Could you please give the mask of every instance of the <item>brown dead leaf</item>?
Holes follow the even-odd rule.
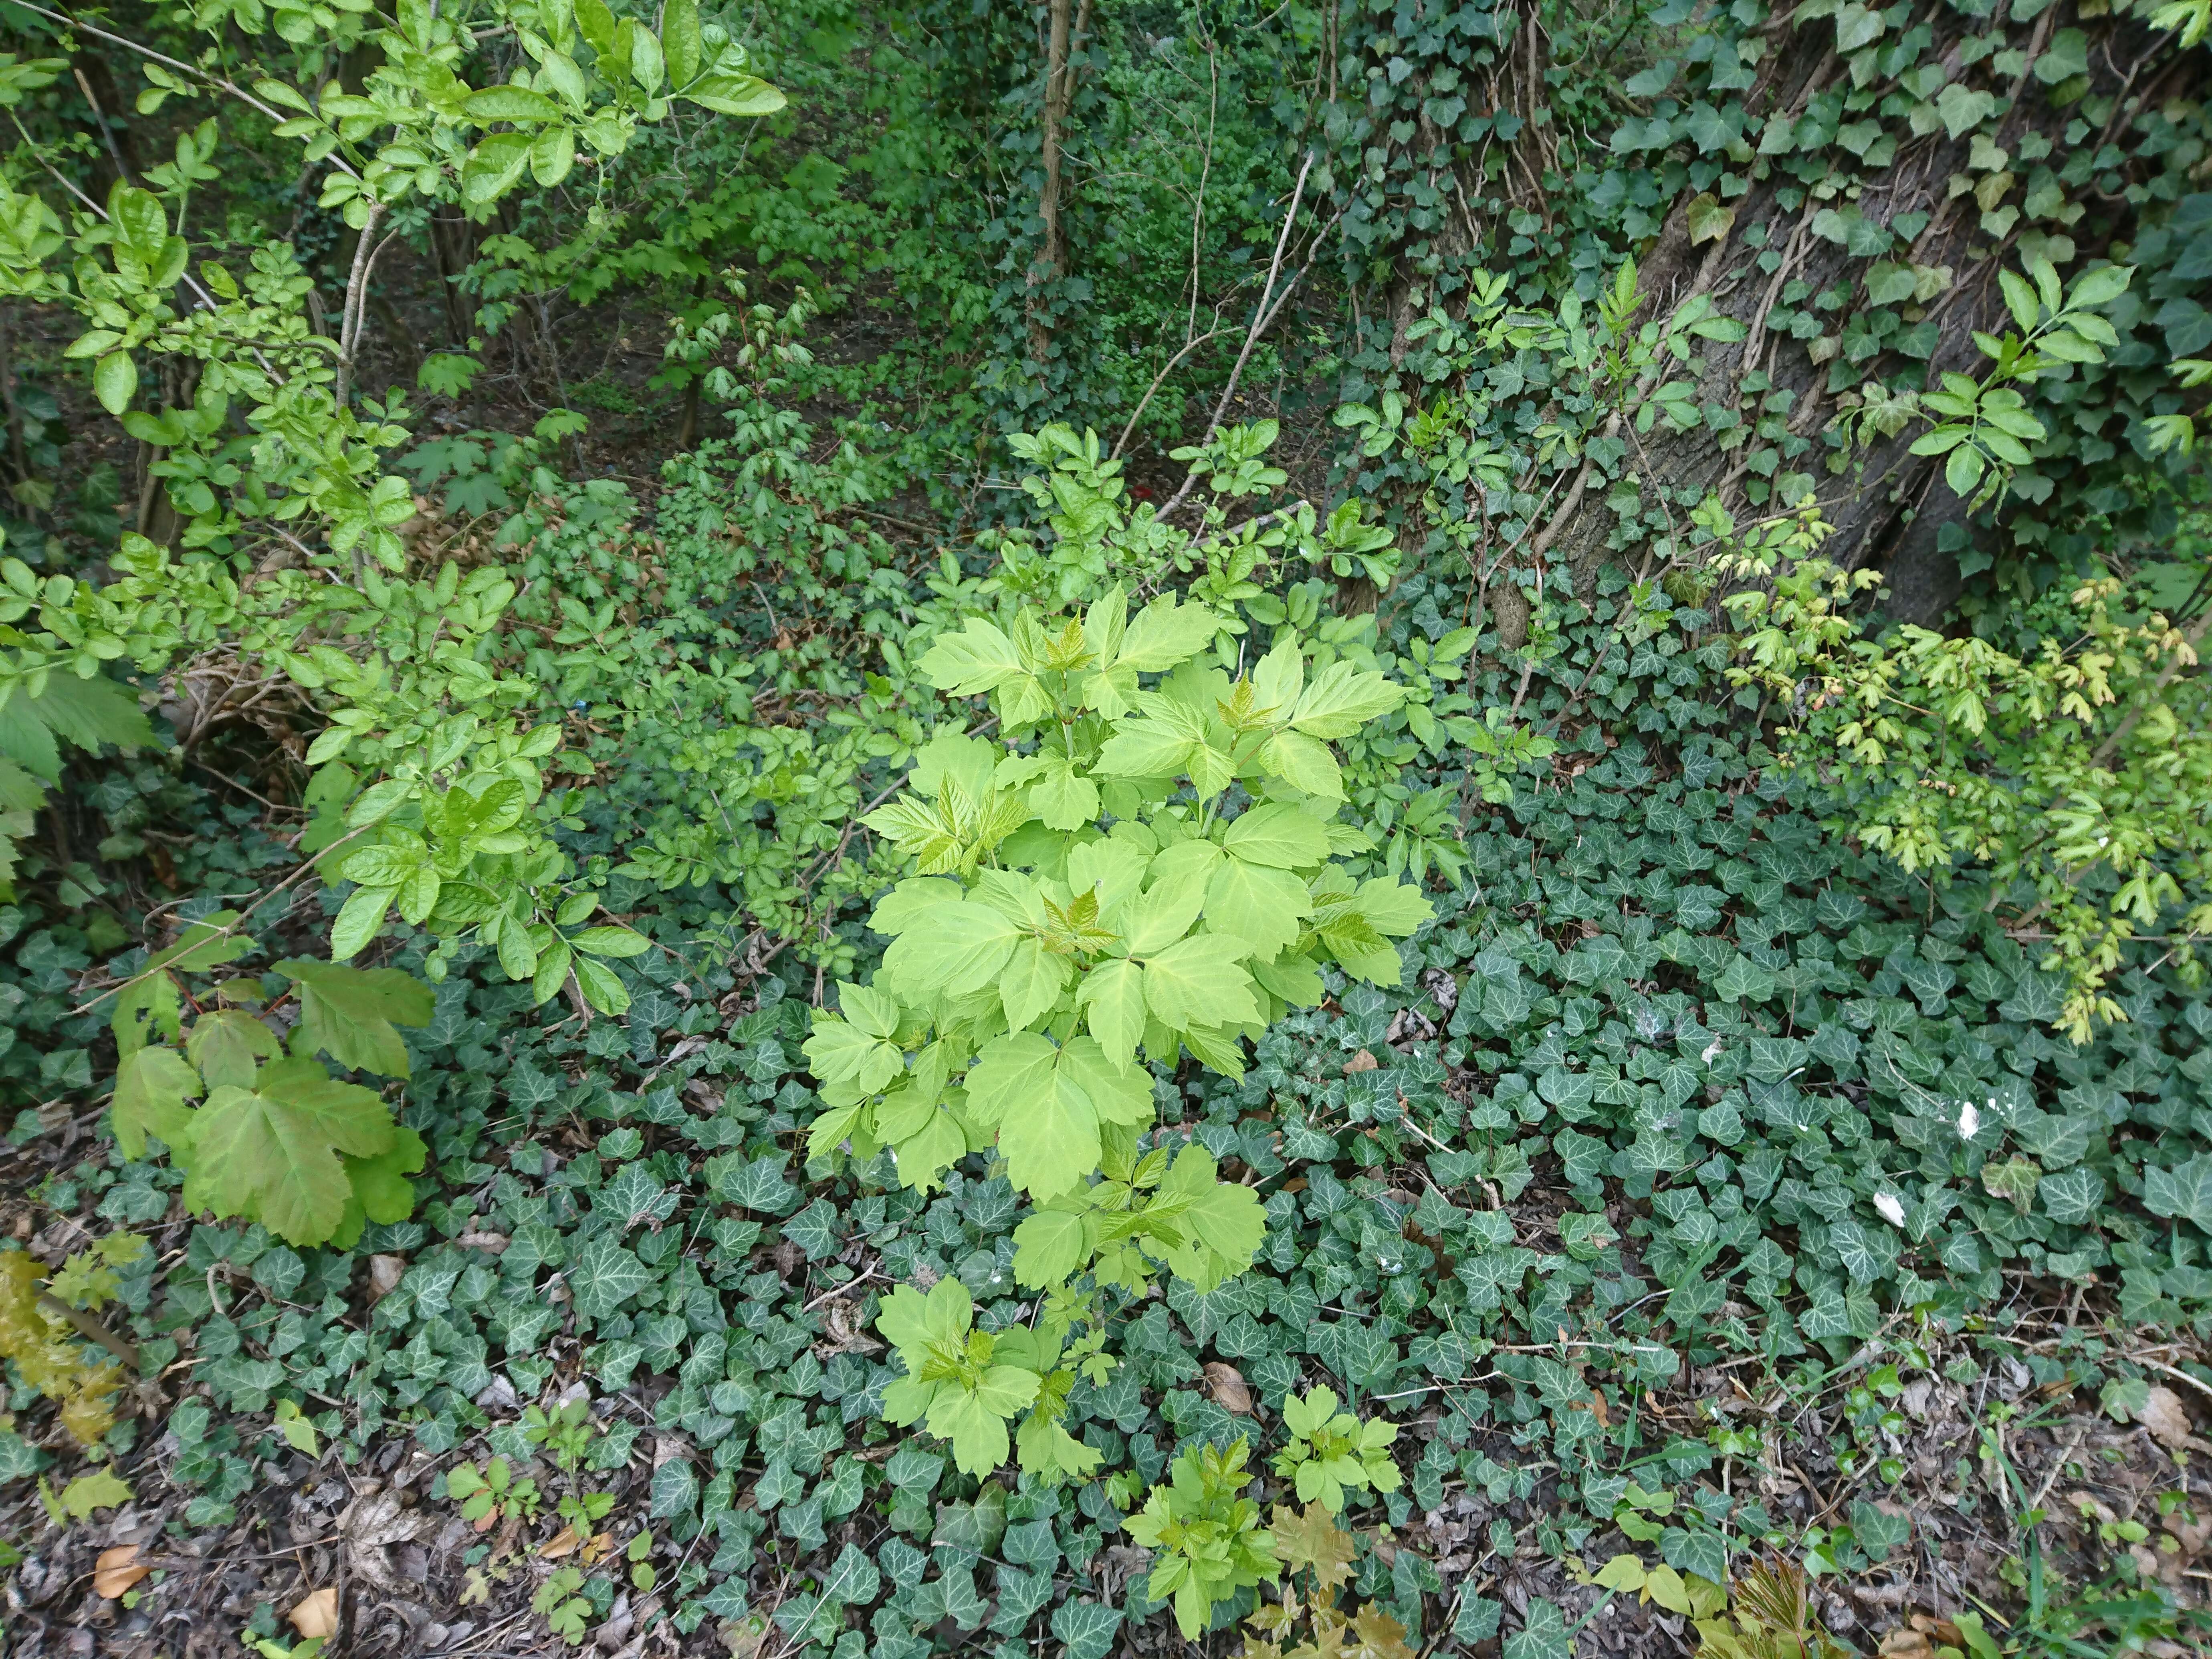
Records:
[[[2160,1384],[2150,1387],[2144,1401],[2133,1414],[2160,1443],[2171,1451],[2185,1446],[2193,1432],[2193,1425],[2183,1402],[2174,1391]]]
[[[560,1532],[538,1547],[537,1553],[540,1557],[549,1559],[559,1559],[576,1552],[584,1540],[577,1533],[573,1524],[565,1525]]]
[[[580,1565],[587,1568],[593,1566],[609,1555],[615,1547],[612,1534],[602,1532],[595,1534],[585,1542],[578,1558]]]
[[[399,1591],[406,1581],[388,1552],[412,1540],[437,1524],[428,1514],[406,1508],[395,1491],[378,1491],[365,1495],[338,1518],[338,1529],[344,1537],[349,1569],[386,1592]]]
[[[1249,1415],[1254,1408],[1252,1396],[1245,1380],[1237,1369],[1225,1362],[1215,1361],[1204,1364],[1203,1372],[1212,1400],[1233,1414]]]
[[[723,1624],[717,1632],[733,1659],[754,1659],[765,1642],[769,1630],[769,1621],[762,1613],[756,1612],[739,1620]]]
[[[2067,1494],[2064,1501],[2070,1509],[2094,1517],[2096,1522],[2108,1526],[2118,1521],[2117,1513],[2106,1503],[2087,1491],[2075,1491]]]
[[[868,1334],[862,1318],[862,1308],[849,1298],[839,1297],[828,1302],[824,1309],[826,1333],[830,1341],[822,1346],[830,1353],[852,1352],[867,1353],[882,1352],[884,1345]]]
[[[287,1617],[304,1640],[327,1639],[336,1637],[338,1630],[338,1590],[333,1586],[313,1591],[292,1610]]]
[[[372,1302],[380,1299],[397,1288],[407,1266],[404,1258],[396,1255],[372,1255],[368,1261],[370,1297]]]
[[[1933,1659],[1933,1650],[1928,1634],[1922,1631],[1907,1626],[1894,1629],[1881,1638],[1878,1650],[1881,1659]]]
[[[1342,1067],[1342,1074],[1348,1075],[1379,1069],[1380,1061],[1368,1049],[1362,1048]]]
[[[1611,1427],[1608,1407],[1601,1390],[1594,1389],[1590,1397],[1589,1407],[1601,1426],[1607,1428]]]
[[[102,1551],[98,1556],[93,1586],[98,1596],[111,1600],[118,1599],[150,1572],[151,1567],[138,1564],[139,1546],[122,1545]]]

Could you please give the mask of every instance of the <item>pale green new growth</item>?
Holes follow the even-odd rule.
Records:
[[[1352,1412],[1338,1412],[1338,1396],[1324,1386],[1285,1401],[1284,1424],[1292,1438],[1272,1460],[1276,1474],[1293,1480],[1300,1501],[1320,1504],[1331,1515],[1342,1512],[1346,1488],[1388,1493],[1398,1489],[1401,1476],[1389,1449],[1398,1434],[1397,1425],[1378,1419],[1364,1421]]]

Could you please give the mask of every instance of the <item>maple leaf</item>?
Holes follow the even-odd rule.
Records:
[[[143,1047],[123,1059],[118,1066],[111,1109],[111,1127],[119,1147],[130,1158],[143,1158],[149,1133],[174,1147],[183,1146],[191,1135],[193,1113],[185,1103],[203,1093],[201,1079],[180,1054],[164,1047]]]
[[[288,959],[275,966],[293,980],[300,999],[302,1030],[310,1051],[319,1050],[345,1067],[404,1079],[410,1073],[407,1050],[395,1027],[427,1025],[434,1012],[434,992],[411,975],[397,969],[363,969],[311,959]]]
[[[1346,1650],[1351,1659],[1413,1659],[1413,1651],[1406,1641],[1406,1629],[1400,1621],[1371,1603],[1351,1620],[1354,1640]]]
[[[1356,1549],[1354,1537],[1338,1524],[1334,1516],[1316,1503],[1309,1503],[1302,1514],[1295,1514],[1286,1504],[1274,1505],[1270,1529],[1275,1536],[1278,1555],[1287,1570],[1310,1571],[1316,1589],[1331,1592],[1349,1581]]]
[[[231,1085],[214,1090],[195,1115],[186,1200],[189,1208],[212,1210],[218,1217],[249,1214],[292,1244],[313,1244],[328,1240],[342,1224],[355,1187],[340,1154],[370,1158],[393,1150],[397,1128],[381,1099],[371,1090],[336,1081],[314,1060],[289,1057],[264,1066],[251,1089]]]

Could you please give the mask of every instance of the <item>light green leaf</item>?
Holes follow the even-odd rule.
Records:
[[[703,63],[703,45],[700,28],[696,0],[665,0],[661,15],[660,38],[671,86],[680,91],[698,76]]]
[[[1099,769],[1108,775],[1131,778],[1167,778],[1185,773],[1200,741],[1188,732],[1160,719],[1126,719],[1120,722],[1100,751]]]
[[[1170,592],[1156,599],[1127,625],[1114,665],[1144,672],[1165,672],[1189,659],[1209,643],[1222,623],[1218,615],[1201,603],[1181,603]]]
[[[195,1116],[187,1203],[223,1217],[247,1215],[292,1244],[319,1244],[331,1237],[342,1219],[352,1188],[338,1154],[368,1157],[387,1152],[395,1145],[396,1127],[380,1098],[371,1090],[337,1082],[313,1060],[286,1058],[263,1067],[253,1090],[233,1087],[215,1090]]]
[[[570,938],[569,942],[575,950],[596,956],[620,959],[634,957],[653,949],[653,942],[647,935],[626,927],[601,926],[586,928]]]
[[[817,1012],[814,1028],[802,1048],[812,1072],[825,1086],[842,1086],[852,1098],[864,1097],[883,1089],[903,1071],[903,1058],[898,1048],[836,1017]]]
[[[1103,1453],[1075,1439],[1058,1420],[1034,1412],[1021,1425],[1015,1436],[1021,1468],[1026,1473],[1049,1480],[1062,1477],[1080,1480],[1086,1479],[1103,1464]]]
[[[532,89],[509,83],[482,88],[468,94],[463,106],[470,119],[482,123],[501,122],[534,123],[559,119],[560,111],[552,100]]]
[[[1091,1100],[1069,1072],[1055,1065],[1041,1091],[1004,1109],[1000,1117],[999,1149],[1006,1160],[1008,1180],[1037,1203],[1073,1190],[1099,1165],[1101,1149],[1097,1112]]]
[[[1268,802],[1247,811],[1230,824],[1222,844],[1231,857],[1246,863],[1284,869],[1302,869],[1319,865],[1327,859],[1328,849],[1326,827],[1321,820],[1294,806]]]
[[[275,965],[293,980],[300,999],[302,1030],[310,1052],[319,1050],[343,1066],[403,1079],[410,1074],[407,1050],[395,1027],[428,1025],[435,1009],[434,992],[411,975],[397,969],[358,969],[331,963],[293,957]]]
[[[72,1518],[81,1522],[89,1519],[96,1510],[118,1508],[130,1503],[134,1496],[131,1487],[116,1474],[112,1467],[103,1466],[71,1480],[59,1493],[60,1506]]]
[[[927,913],[927,923],[903,933],[885,952],[884,969],[896,987],[912,986],[927,996],[940,993],[963,995],[995,981],[1022,931],[1012,920],[988,904],[966,901],[934,907]]]
[[[775,113],[787,106],[786,94],[775,86],[756,77],[709,70],[684,89],[682,95],[690,101],[717,112],[738,118],[755,118]]]
[[[842,982],[838,987],[839,1006],[852,1024],[870,1036],[880,1040],[888,1040],[896,1033],[901,1016],[897,1000],[879,988]]]
[[[1214,1158],[1201,1147],[1190,1146],[1178,1156],[1159,1189],[1162,1200],[1180,1200],[1176,1219],[1187,1241],[1165,1255],[1171,1268],[1202,1293],[1208,1293],[1227,1278],[1249,1267],[1266,1237],[1266,1212],[1250,1188],[1218,1181]]]
[[[588,1006],[603,1013],[618,1017],[629,1010],[632,999],[619,976],[601,963],[579,955],[570,965]]]
[[[893,1147],[894,1158],[901,1181],[926,1193],[939,1183],[940,1174],[969,1151],[968,1139],[951,1113],[940,1109],[931,1114],[918,1131]]]
[[[356,955],[373,939],[382,927],[394,890],[388,887],[360,887],[348,896],[333,924],[330,944],[331,960],[342,963]],[[510,972],[511,976],[520,979],[528,975]],[[502,947],[501,963],[506,964],[507,954]]]
[[[1380,933],[1393,937],[1408,937],[1433,915],[1433,908],[1417,886],[1385,875],[1364,880],[1358,888],[1358,901],[1360,912]]]
[[[138,373],[133,358],[128,350],[113,350],[100,356],[95,365],[93,380],[95,396],[111,415],[121,416],[131,405],[138,384]]]
[[[1271,711],[1277,720],[1285,720],[1295,708],[1304,685],[1304,659],[1294,637],[1285,635],[1255,667],[1250,678],[1257,707]]]
[[[162,1046],[143,1047],[118,1064],[110,1111],[111,1127],[118,1146],[128,1158],[137,1159],[145,1156],[147,1135],[155,1135],[174,1149],[183,1149],[189,1142],[194,1114],[186,1103],[204,1093],[201,1078],[175,1050]]]
[[[1018,1115],[1044,1098],[1053,1085],[1059,1050],[1045,1036],[1024,1032],[999,1037],[985,1045],[966,1079],[969,1111],[978,1123],[988,1127],[999,1126],[1008,1113]]]
[[[1311,915],[1313,907],[1304,883],[1287,870],[1245,863],[1233,858],[1222,860],[1206,888],[1205,910],[1208,928],[1246,940],[1254,957],[1270,960],[1299,937],[1303,919]]]
[[[1341,801],[1344,798],[1340,773],[1334,757],[1323,743],[1295,732],[1279,732],[1270,738],[1261,754],[1262,763],[1270,773],[1303,793],[1327,800]]]
[[[1096,1248],[1096,1224],[1085,1212],[1046,1208],[1039,1210],[1015,1230],[1016,1253],[1013,1266],[1018,1284],[1036,1290],[1064,1284],[1088,1263]]]
[[[923,677],[937,689],[958,696],[976,696],[989,691],[1011,677],[1026,672],[1012,641],[993,623],[981,617],[970,617],[959,634],[941,635],[916,664]]]
[[[1146,891],[1126,902],[1116,916],[1117,928],[1132,956],[1148,957],[1184,938],[1202,908],[1205,888],[1205,868],[1200,866],[1187,871],[1183,878],[1157,883]]]
[[[1086,777],[1078,773],[1069,757],[1055,752],[1044,755],[1042,775],[1030,787],[1030,805],[1048,829],[1072,830],[1096,823],[1101,802],[1096,786]]]
[[[1129,1063],[1143,1035],[1146,1009],[1141,969],[1137,963],[1118,959],[1100,963],[1087,973],[1078,992],[1078,1004],[1085,1010],[1086,1025],[1106,1054],[1121,1065]]]
[[[1151,1075],[1140,1066],[1113,1059],[1102,1043],[1091,1037],[1078,1036],[1068,1040],[1061,1048],[1058,1069],[1062,1079],[1070,1081],[1085,1095],[1100,1121],[1139,1128],[1152,1122],[1154,1113]]]
[[[275,1059],[283,1052],[277,1036],[254,1016],[239,1010],[217,1010],[198,1017],[186,1042],[187,1055],[210,1089],[252,1087],[259,1059]]]
[[[1360,670],[1348,659],[1340,659],[1323,668],[1304,689],[1290,721],[1294,729],[1308,737],[1326,739],[1349,736],[1363,726],[1397,708],[1403,700],[1404,690],[1378,672]]]
[[[1261,1012],[1253,998],[1250,977],[1240,963],[1250,950],[1241,939],[1203,932],[1188,938],[1152,957],[1146,963],[1145,982],[1147,1006],[1155,1016],[1170,1028],[1243,1024],[1259,1020]]]
[[[1005,1416],[1022,1407],[1035,1393],[1038,1380],[1035,1373],[1008,1367],[994,1367],[988,1376],[998,1381],[991,1399],[954,1388],[942,1388],[929,1407],[927,1422],[929,1431],[951,1442],[956,1465],[963,1474],[979,1476],[989,1474],[1005,1463],[1011,1444]],[[994,1401],[1013,1401],[1001,1411],[994,1409]],[[1025,1395],[1017,1379],[1025,1379],[1028,1386]]]
[[[1073,968],[1068,957],[1049,950],[1032,938],[1018,940],[1000,977],[999,988],[1009,1029],[1018,1031],[1030,1025],[1058,1003]]]
[[[343,1160],[352,1190],[343,1217],[330,1241],[336,1249],[353,1249],[368,1221],[387,1224],[404,1220],[411,1213],[414,1193],[409,1176],[419,1172],[427,1162],[428,1148],[416,1130],[401,1125],[396,1131],[393,1146],[388,1152],[367,1158],[345,1157]]]

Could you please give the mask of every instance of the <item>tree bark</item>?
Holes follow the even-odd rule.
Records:
[[[1062,171],[1065,132],[1072,108],[1075,77],[1071,60],[1072,35],[1078,41],[1087,29],[1091,0],[1084,0],[1071,29],[1071,0],[1048,0],[1048,35],[1040,127],[1042,180],[1039,202],[1042,237],[1039,252],[1029,276],[1029,351],[1033,362],[1042,367],[1049,348],[1051,330],[1043,307],[1042,290],[1066,275],[1066,255],[1062,221]]]
[[[1813,295],[1835,290],[1856,297],[1869,261],[1812,231],[1816,215],[1843,202],[1806,199],[1792,209],[1782,198],[1794,181],[1777,171],[1736,202],[1735,222],[1717,242],[1692,243],[1687,199],[1677,202],[1638,265],[1645,319],[1663,320],[1695,292],[1710,292],[1717,312],[1747,325],[1743,342],[1702,345],[1698,401],[1724,403],[1751,428],[1786,400],[1786,430],[1812,445],[1780,470],[1814,473],[1823,517],[1836,528],[1825,552],[1850,568],[1872,566],[1886,573],[1890,615],[1929,624],[1957,599],[1963,582],[1948,526],[1967,529],[1967,505],[1942,480],[1942,460],[1909,453],[1923,422],[1858,453],[1841,476],[1827,471],[1820,435],[1861,386],[1907,364],[1891,350],[1844,369],[1767,325],[1786,285],[1802,280]],[[1914,211],[1929,216],[1899,259],[1954,271],[1952,287],[1905,319],[1939,325],[1929,382],[1945,370],[1979,376],[1988,366],[1972,335],[2010,329],[1996,272],[2021,264],[2016,233],[1993,239],[1981,230],[1980,203],[1951,186],[1954,178],[1972,178],[1971,135],[1937,130],[1909,142],[1857,204],[1866,218],[1887,225]],[[2056,21],[2090,32],[2091,95],[2124,96],[2123,65],[2159,52],[2160,38],[2130,22],[2074,18],[2071,5],[2051,5],[2037,21],[1995,143],[2013,152],[2031,130],[2051,142],[2055,166],[2066,153],[2063,133],[2079,105],[2054,110],[2029,73]],[[1658,421],[1649,433],[1632,433],[1626,471],[1679,504],[1714,490],[1732,514],[1771,510],[1749,501],[1755,438],[1729,450],[1704,427],[1677,434]],[[1772,69],[1746,100],[1753,128],[1773,112],[1802,113],[1814,96],[1850,81],[1823,21],[1777,43]],[[1605,563],[1625,554],[1617,516],[1602,506],[1602,477],[1576,491],[1576,509],[1547,525],[1536,551],[1570,570],[1577,593],[1589,597]],[[1963,40],[1992,27],[1942,10],[1935,18],[1947,84],[1960,78]],[[2131,237],[2130,216],[2122,212],[2100,237],[2079,226],[2075,266]],[[1765,271],[1746,235],[1764,226],[1766,248],[1782,252],[1779,267]],[[1832,343],[1853,309],[1850,299],[1822,324]],[[1767,375],[1771,390],[1747,395],[1739,382],[1750,371]]]

